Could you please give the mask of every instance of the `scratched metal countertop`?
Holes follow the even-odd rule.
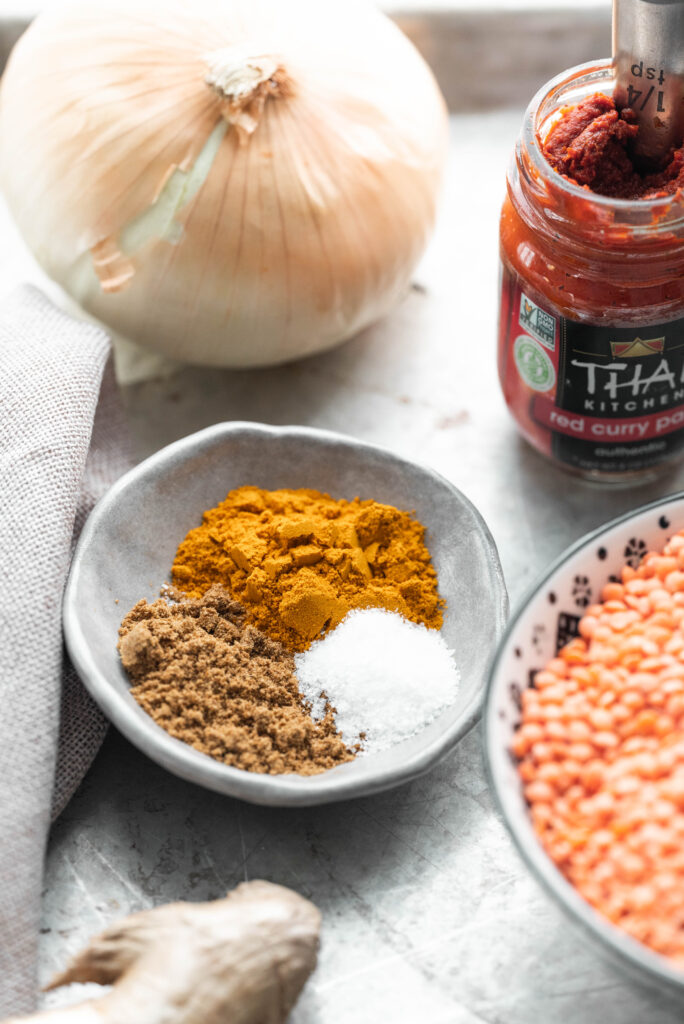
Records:
[[[441,1024],[535,1024],[543,1021],[586,1024],[680,1024],[683,1010],[671,998],[636,985],[597,958],[526,871],[493,807],[483,769],[480,729],[476,727],[441,765],[421,780],[382,795],[327,807],[292,811],[254,807],[198,789],[169,775],[111,731],[89,775],[53,830],[48,850],[40,972],[44,981],[106,923],[135,910],[178,899],[203,900],[218,897],[244,878],[266,878],[296,888],[320,907],[324,920],[321,962],[291,1017],[293,1024],[374,1024],[379,1020]],[[274,370],[237,373],[184,369],[169,377],[124,386],[127,413],[139,457],[212,422],[231,418],[311,425],[345,431],[430,464],[459,486],[480,508],[498,543],[513,605],[547,563],[585,531],[645,500],[684,487],[684,469],[670,472],[656,483],[628,489],[602,489],[570,478],[540,459],[519,440],[500,397],[495,372],[498,213],[506,166],[523,112],[517,99],[515,108],[456,113],[452,119],[452,154],[438,229],[409,296],[391,317],[333,353]],[[0,295],[22,277],[45,283],[0,207]],[[48,997],[47,1006],[84,997],[82,986]]]

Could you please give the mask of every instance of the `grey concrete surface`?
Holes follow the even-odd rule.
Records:
[[[325,917],[320,964],[292,1017],[293,1024],[414,1024],[676,1024],[684,1011],[667,997],[636,985],[599,960],[527,874],[493,808],[483,769],[478,727],[428,776],[390,793],[325,808],[289,812],[255,807],[205,792],[166,774],[112,732],[83,786],[54,829],[48,851],[41,972],[44,981],[106,923],[133,910],[181,898],[195,900],[214,898],[244,878],[264,877],[293,887],[318,903]],[[513,604],[548,561],[589,528],[647,499],[684,486],[684,471],[672,471],[655,484],[616,491],[583,484],[548,465],[519,441],[499,394],[495,368],[497,288],[497,222],[506,166],[522,113],[514,111],[453,119],[453,150],[438,231],[416,277],[416,287],[391,317],[335,352],[277,370],[235,373],[186,369],[168,378],[129,386],[124,390],[128,417],[140,457],[176,438],[218,420],[235,418],[312,425],[345,431],[429,463],[459,486],[483,512],[498,544]],[[0,282],[6,288],[17,275],[39,277],[4,219]],[[82,998],[76,987],[47,1001]]]

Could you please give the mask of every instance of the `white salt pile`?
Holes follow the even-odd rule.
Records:
[[[323,719],[325,712],[324,692],[336,712],[336,724],[347,745],[355,745],[364,732],[363,753],[378,753],[417,733],[437,717],[456,698],[459,676],[451,651],[438,631],[410,622],[397,613],[374,608],[351,611],[336,629],[305,651],[295,656],[295,667],[301,693],[311,703],[313,719]]]

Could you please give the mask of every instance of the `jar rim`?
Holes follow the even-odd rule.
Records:
[[[652,199],[624,199],[601,195],[581,186],[555,170],[543,154],[541,144],[539,114],[547,98],[566,84],[582,85],[582,80],[593,72],[597,78],[597,91],[602,91],[598,83],[602,72],[615,72],[612,59],[606,58],[601,60],[593,60],[567,69],[545,83],[532,98],[525,112],[521,136],[526,156],[543,179],[549,181],[560,194],[607,212],[643,215],[651,211],[653,217],[647,229],[657,232],[659,228],[670,230],[680,221],[684,226],[684,191]],[[676,216],[670,219],[663,218],[670,209]]]

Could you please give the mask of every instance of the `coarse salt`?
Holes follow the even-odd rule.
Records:
[[[375,753],[385,750],[419,732],[455,701],[459,680],[453,654],[439,632],[409,621],[397,613],[374,608],[351,611],[338,627],[295,658],[295,669],[302,695],[311,703],[313,720],[324,718],[326,706],[323,692],[336,710],[336,724],[347,746],[362,742],[362,753]]]

